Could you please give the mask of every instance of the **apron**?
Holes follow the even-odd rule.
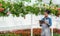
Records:
[[[46,25],[48,24],[42,24],[42,31],[41,36],[50,36],[50,28]],[[49,19],[45,19],[46,22],[49,22]]]

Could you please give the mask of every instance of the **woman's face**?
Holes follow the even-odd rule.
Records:
[[[44,12],[45,17],[48,17],[48,13],[46,12]]]

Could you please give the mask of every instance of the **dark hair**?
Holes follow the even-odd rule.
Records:
[[[45,10],[46,13],[49,14],[52,12],[49,10]]]

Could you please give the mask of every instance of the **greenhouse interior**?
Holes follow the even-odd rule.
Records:
[[[48,27],[50,28],[51,36],[60,36],[60,0],[0,0],[0,36],[41,36],[42,28],[40,25],[39,20],[42,20],[40,19],[44,18],[44,13],[46,9],[49,10],[50,10],[50,14],[48,15],[52,20],[52,26]]]

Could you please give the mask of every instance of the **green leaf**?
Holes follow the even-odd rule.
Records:
[[[31,2],[31,0],[20,0],[22,1]]]
[[[40,2],[42,2],[42,0],[37,0]]]
[[[50,5],[52,4],[52,0],[50,0],[49,6]]]

